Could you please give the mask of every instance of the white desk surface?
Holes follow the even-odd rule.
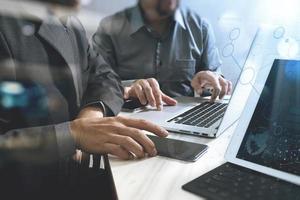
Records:
[[[209,147],[208,151],[196,162],[192,163],[180,161],[159,156],[152,158],[147,158],[142,160],[126,161],[119,160],[111,157],[110,161],[115,182],[119,200],[169,200],[167,199],[176,200],[199,200],[201,198],[191,193],[185,191],[181,189],[182,185],[196,178],[217,167],[225,162],[224,157],[226,150],[237,123],[235,123],[220,136],[216,139],[209,139],[192,136],[171,133],[169,137],[208,145]]]

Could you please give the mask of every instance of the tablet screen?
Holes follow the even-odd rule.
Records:
[[[260,97],[252,118],[240,147],[238,151],[237,158],[255,163],[264,166],[300,176],[300,61],[284,60],[275,60]]]

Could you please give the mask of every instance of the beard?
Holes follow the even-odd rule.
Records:
[[[164,4],[164,0],[159,0],[159,1],[156,8],[157,13],[162,17],[165,17],[173,15],[178,7],[179,7],[180,2],[179,1],[181,0],[176,0],[176,9],[173,10],[169,9],[171,10],[164,9],[163,4]]]

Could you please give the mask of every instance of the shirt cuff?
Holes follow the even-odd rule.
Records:
[[[109,116],[108,111],[109,111],[109,107],[108,109],[107,106],[101,101],[97,102],[95,102],[87,104],[83,107],[83,108],[91,106],[96,107],[100,107],[102,109],[103,115],[104,117]]]
[[[76,145],[74,140],[71,135],[69,125],[71,124],[68,122],[56,125],[55,126],[56,135],[58,148],[59,157],[62,159],[73,155],[76,151]]]

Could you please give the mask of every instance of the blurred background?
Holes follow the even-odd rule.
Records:
[[[248,0],[225,0],[221,1],[217,0],[182,0],[183,5],[189,7],[200,15],[208,20],[213,26],[217,40],[217,42],[223,62],[223,72],[226,77],[235,83],[239,77],[241,70],[244,65],[251,45],[257,30],[260,25],[265,24],[271,24],[278,27],[274,34],[277,38],[285,41],[283,45],[285,49],[293,49],[293,54],[298,54],[300,37],[289,35],[285,27],[294,24],[299,24],[300,18],[300,14],[299,10],[300,4],[299,0]],[[104,17],[136,4],[137,0],[82,0],[83,7],[78,16],[84,24],[88,32],[89,37],[95,32],[100,21]]]
[[[261,54],[261,58],[255,57],[254,61],[260,59],[264,66],[272,64],[274,58],[283,58],[292,59],[300,58],[300,29],[296,28],[300,26],[300,12],[298,11],[300,4],[299,0],[239,0],[225,0],[221,1],[213,0],[181,0],[183,5],[193,10],[203,18],[207,19],[213,27],[217,41],[217,45],[223,62],[222,71],[226,78],[232,81],[235,85],[239,79],[242,69],[248,68],[246,62],[250,56]],[[108,1],[102,0],[81,0],[81,8],[77,14],[87,31],[87,36],[90,38],[96,30],[101,20],[105,17],[132,6],[136,4],[138,0],[112,0]],[[261,26],[266,24],[274,26],[269,30],[270,36],[263,36],[261,30],[259,34],[257,33]],[[254,41],[257,35],[261,38],[265,37],[263,43]],[[29,8],[36,12],[40,12],[41,8]],[[253,79],[253,73],[248,73],[249,79]],[[0,6],[0,12],[7,8],[4,6]],[[6,1],[13,2],[12,0],[0,0],[2,2]],[[16,2],[21,1],[25,0],[15,0]],[[273,39],[271,42],[266,39]],[[14,6],[10,9],[15,10]],[[250,49],[252,53],[249,55]]]

